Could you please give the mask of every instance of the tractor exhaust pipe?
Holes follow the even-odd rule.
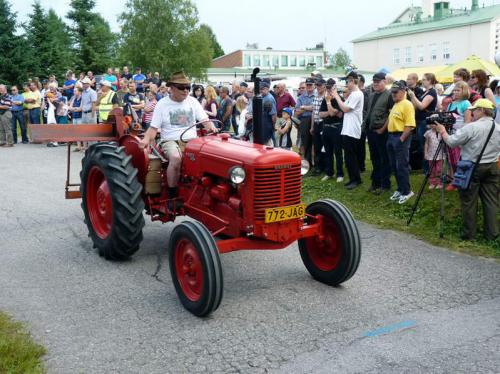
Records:
[[[264,144],[263,136],[262,119],[263,107],[262,105],[263,101],[262,97],[260,93],[260,86],[261,78],[257,77],[257,76],[260,71],[259,67],[255,67],[251,76],[251,79],[254,84],[254,96],[252,101],[253,109],[253,142],[257,144]]]

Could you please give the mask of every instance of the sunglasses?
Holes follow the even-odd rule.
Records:
[[[172,84],[172,86],[179,90],[187,90],[189,91],[191,87],[189,86],[191,85],[176,84]]]

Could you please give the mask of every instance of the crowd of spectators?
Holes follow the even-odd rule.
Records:
[[[456,120],[450,132],[457,132],[474,120],[472,106],[478,99],[487,99],[495,108],[500,106],[500,81],[491,81],[483,70],[458,69],[454,73],[453,84],[445,89],[431,72],[423,75],[409,74],[406,80],[397,81],[382,72],[374,74],[370,82],[365,82],[365,77],[353,71],[337,81],[333,78],[326,79],[319,74],[309,77],[300,83],[295,93],[283,83],[274,84],[265,78],[260,85],[263,109],[262,125],[265,144],[299,152],[312,165],[312,175],[323,175],[320,181],[342,183],[347,171],[346,189],[358,188],[362,183],[361,175],[365,170],[367,142],[372,166],[368,191],[378,195],[392,190],[389,199],[403,205],[414,195],[409,179],[411,169],[421,169],[430,176],[429,189],[443,189],[442,171],[444,154],[435,155],[442,134],[428,124],[426,118],[435,111],[453,111]],[[133,75],[126,66],[122,70],[109,68],[97,84],[92,72],[78,74],[68,71],[63,84],[59,84],[51,74],[45,81],[34,78],[23,85],[22,92],[16,86],[12,86],[10,96],[5,86],[0,85],[0,146],[10,147],[17,142],[17,128],[19,127],[23,144],[29,142],[27,125],[40,123],[75,124],[104,122],[112,108],[128,106],[133,109],[144,130],[148,128],[157,102],[170,93],[169,89],[158,73],[143,74],[138,67]],[[253,83],[235,81],[231,86],[191,84],[191,95],[198,100],[210,119],[216,120],[220,130],[233,132],[243,139],[252,141],[252,111]],[[451,178],[460,158],[461,146],[448,146],[446,153]],[[396,188],[392,189],[391,175],[395,178]],[[85,144],[80,144],[77,150],[85,149]],[[450,183],[446,190],[454,190]],[[498,209],[498,192],[495,203]],[[47,146],[58,146],[55,142]]]

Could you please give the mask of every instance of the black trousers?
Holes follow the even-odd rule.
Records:
[[[357,157],[359,165],[360,171],[363,172],[365,171],[366,148],[366,141],[367,135],[365,131],[362,131],[361,136],[361,137],[358,141]]]
[[[334,167],[334,163],[333,158],[335,158],[336,174],[337,177],[343,177],[343,161],[342,138],[341,133],[342,129],[342,125],[338,123],[337,127],[327,125],[323,127],[323,142],[325,149],[325,171],[326,175],[332,177],[335,172]]]
[[[381,134],[376,133],[374,130],[368,130],[368,135],[367,133],[370,155],[371,161],[373,166],[373,170],[371,175],[372,185],[375,188],[381,188],[390,189],[391,185],[390,178],[391,168],[387,151],[387,143],[388,135],[387,131]]]
[[[323,130],[323,123],[314,123],[313,141],[314,151],[314,166],[315,170],[320,171],[325,170],[325,154],[326,153],[322,152],[323,144],[322,134]]]
[[[310,132],[311,124],[311,117],[307,117],[303,119],[302,118],[299,127],[301,143],[301,147],[304,149],[303,158],[308,161],[311,166],[312,164],[312,136]]]
[[[349,183],[354,182],[361,182],[360,170],[359,166],[358,157],[359,143],[359,139],[354,138],[346,135],[343,135],[342,137],[346,167],[348,172],[349,178]]]

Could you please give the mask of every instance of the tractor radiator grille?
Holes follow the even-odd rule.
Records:
[[[256,221],[264,221],[265,215],[265,209],[301,204],[301,166],[298,164],[289,168],[278,170],[274,168],[259,168],[255,169],[254,191],[254,216]]]

